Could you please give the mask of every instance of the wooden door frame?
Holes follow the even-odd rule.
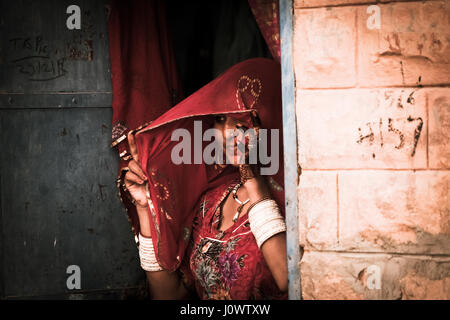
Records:
[[[295,106],[295,85],[293,64],[292,59],[293,53],[292,49],[293,27],[293,0],[279,0],[280,22],[281,58],[282,80],[282,105],[283,127],[284,169],[285,205],[287,232],[287,251],[288,279],[289,283],[288,290],[290,300],[297,300],[301,299],[301,283],[300,266],[299,223],[298,200],[298,188],[301,170],[298,160],[297,128]]]

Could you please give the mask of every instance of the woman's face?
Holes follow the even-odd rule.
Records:
[[[215,117],[214,128],[221,132],[223,144],[223,150],[224,154],[227,158],[227,163],[237,166],[242,163],[242,159],[239,163],[240,157],[237,146],[238,138],[236,137],[232,140],[231,136],[233,132],[237,132],[236,129],[242,130],[244,133],[248,128],[248,124],[235,118],[225,115],[219,115]],[[234,143],[228,143],[228,153],[227,150],[227,137],[230,141],[234,141]],[[246,147],[245,155],[248,156],[248,148]],[[232,153],[234,156],[229,157]],[[247,146],[247,139],[245,141]]]

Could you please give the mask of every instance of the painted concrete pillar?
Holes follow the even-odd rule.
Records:
[[[345,0],[299,0],[294,2],[294,18],[293,61],[295,69],[299,161],[302,168],[299,191],[300,241],[305,250],[301,265],[303,299],[450,299],[450,1],[383,1]]]

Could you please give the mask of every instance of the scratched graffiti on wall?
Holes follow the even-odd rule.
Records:
[[[71,60],[79,60],[92,61],[94,53],[93,46],[93,41],[95,36],[94,25],[90,11],[86,10],[83,15],[83,27],[79,30],[75,30],[70,32],[71,37],[66,43],[66,59]],[[104,34],[99,34],[101,38]]]
[[[45,35],[30,36],[28,35],[10,38],[8,41],[10,61],[14,66],[18,73],[25,75],[27,80],[32,81],[48,81],[57,79],[66,76],[69,72],[67,67],[68,61],[92,61],[94,57],[94,52],[93,47],[95,34],[93,21],[89,10],[83,11],[83,27],[79,30],[66,31],[67,35],[63,41],[50,41]],[[102,37],[105,35],[101,34],[98,36]]]
[[[17,37],[9,39],[9,43],[12,56],[17,57],[11,60],[18,72],[27,76],[27,79],[31,81],[46,81],[56,79],[67,74],[67,70],[64,68],[65,58],[60,56],[58,48],[52,48],[44,39],[42,35],[32,37]]]
[[[359,145],[366,144],[379,147],[387,151],[398,150],[410,150],[410,156],[414,157],[424,124],[424,119],[420,116],[414,116],[409,112],[412,112],[411,108],[415,103],[414,95],[417,89],[409,91],[403,89],[400,92],[389,90],[384,91],[381,103],[385,107],[392,110],[393,108],[398,112],[405,114],[398,117],[386,115],[367,122],[358,128],[358,138],[356,141]],[[375,152],[372,157],[375,158]]]

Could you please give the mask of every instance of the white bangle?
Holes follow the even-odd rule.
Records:
[[[256,240],[258,247],[261,248],[262,244],[271,237],[279,233],[286,231],[286,225],[284,219],[281,215],[280,211],[277,204],[274,200],[270,199],[266,199],[258,203],[252,207],[248,214],[250,224],[250,228]]]
[[[142,269],[143,269],[147,271],[159,271],[163,270],[157,261],[154,250],[153,245],[152,239],[142,236],[139,232],[139,251],[140,261]]]

